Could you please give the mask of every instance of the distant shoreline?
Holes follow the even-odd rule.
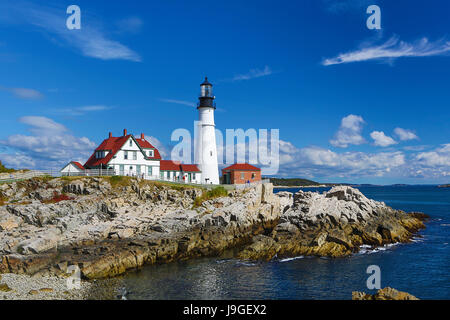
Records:
[[[331,187],[327,185],[309,185],[307,186],[273,186],[273,188],[310,188],[327,187]]]

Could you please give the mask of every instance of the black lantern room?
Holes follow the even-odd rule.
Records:
[[[215,104],[213,100],[215,99],[212,89],[212,85],[208,80],[206,76],[204,82],[200,84],[201,89],[198,106],[197,108],[206,107],[214,108],[215,110]]]

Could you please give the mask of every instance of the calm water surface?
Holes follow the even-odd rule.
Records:
[[[426,227],[412,243],[395,245],[375,250],[366,250],[350,257],[333,259],[310,257],[302,257],[266,262],[249,263],[225,257],[217,258],[205,258],[146,267],[139,271],[127,274],[124,278],[124,286],[129,293],[128,299],[351,299],[351,292],[356,290],[370,292],[366,287],[366,267],[373,264],[380,266],[382,275],[381,282],[382,287],[389,286],[412,294],[423,299],[450,299],[450,188],[438,188],[434,186],[395,186],[390,187],[363,187],[359,188],[367,197],[384,202],[391,207],[408,211],[422,211],[432,216]],[[328,188],[309,188],[303,190],[324,192]],[[283,191],[295,192],[299,189],[278,189],[274,192]]]

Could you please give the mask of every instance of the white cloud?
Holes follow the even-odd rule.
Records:
[[[336,147],[346,148],[349,144],[358,145],[365,143],[365,139],[361,135],[362,129],[365,122],[361,116],[350,114],[342,119],[341,124],[339,129],[335,135],[334,139],[330,140],[331,144]]]
[[[297,148],[290,143],[285,141],[280,141],[280,175],[285,176],[332,177],[339,176],[345,178],[382,176],[406,164],[405,156],[401,151],[372,153],[356,152],[347,152],[339,153],[320,147],[314,146],[302,148]],[[281,145],[289,146],[283,149]]]
[[[0,19],[9,23],[19,23],[30,24],[51,35],[52,39],[60,39],[65,43],[79,50],[85,56],[106,60],[110,60],[117,59],[135,61],[141,61],[140,56],[135,52],[119,42],[108,38],[106,34],[100,26],[98,20],[91,17],[82,8],[82,25],[80,30],[70,30],[65,27],[66,17],[65,10],[55,9],[51,7],[39,6],[33,3],[26,1],[14,1],[0,4],[0,12],[7,12],[8,14],[0,14]]]
[[[418,139],[418,136],[410,130],[401,128],[396,128],[395,127],[394,132],[401,141],[404,141]]]
[[[314,146],[299,148],[295,147],[292,143],[280,140],[280,168],[279,175],[290,177],[307,177],[324,181],[329,177],[333,179],[340,178],[349,180],[378,177],[387,177],[399,179],[400,182],[406,179],[421,179],[427,181],[433,181],[442,183],[446,182],[446,177],[450,176],[450,143],[428,152],[406,154],[400,151],[380,152],[360,152],[356,151],[339,153],[325,148]]]
[[[0,156],[5,162],[16,166],[21,163],[27,164],[28,168],[35,168],[42,169],[53,168],[58,168],[71,160],[84,161],[90,156],[97,145],[86,137],[77,137],[70,134],[65,126],[45,117],[33,116],[27,116],[19,119],[20,122],[27,124],[32,135],[17,134],[7,137],[6,140],[0,140],[0,144],[14,151],[13,153],[3,154]],[[14,157],[17,163],[14,163]]]
[[[6,91],[11,93],[15,96],[19,98],[24,99],[34,100],[43,98],[44,96],[42,93],[37,90],[28,88],[8,88],[0,86],[0,90]]]
[[[450,167],[450,144],[444,144],[442,147],[438,148],[433,151],[427,152],[422,152],[417,155],[416,158],[421,164],[427,167]]]
[[[259,69],[251,69],[248,73],[244,74],[239,74],[234,76],[231,80],[233,81],[250,80],[250,79],[262,77],[267,76],[272,74],[273,72],[270,67],[266,65],[263,70]]]
[[[5,166],[9,168],[20,169],[24,169],[32,167],[35,167],[36,164],[34,160],[30,157],[20,153],[16,153],[14,154],[0,154],[0,159]]]
[[[374,145],[377,146],[386,147],[392,145],[397,144],[397,143],[394,139],[390,137],[385,135],[384,132],[380,131],[373,131],[370,135],[371,137],[374,141]]]
[[[412,43],[408,43],[400,40],[397,36],[393,36],[384,43],[379,45],[365,44],[361,49],[345,53],[340,54],[336,57],[323,60],[322,64],[326,66],[345,63],[358,62],[372,60],[390,60],[403,57],[419,57],[443,55],[450,53],[450,42],[442,39],[431,43],[427,38],[423,38]]]

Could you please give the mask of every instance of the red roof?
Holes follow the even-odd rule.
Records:
[[[180,168],[180,162],[176,162],[169,160],[161,160],[160,163],[160,170],[169,171],[181,171]]]
[[[172,171],[193,172],[200,172],[200,171],[196,165],[192,164],[181,164],[181,163],[177,161],[165,160],[161,160],[160,163],[160,170],[163,171]]]
[[[199,168],[194,164],[181,164],[181,166],[182,170],[180,171],[187,172],[200,172]]]
[[[222,171],[230,170],[231,171],[260,171],[261,169],[247,163],[237,163],[222,169]]]
[[[70,162],[79,168],[79,169],[84,170],[85,168],[78,162],[74,161]]]
[[[96,167],[102,165],[107,165],[112,158],[121,148],[124,144],[132,135],[125,135],[127,136],[115,137],[111,137],[103,141],[95,150],[96,151],[110,151],[105,158],[98,159],[95,157],[95,151],[91,156],[87,161],[83,167]],[[135,139],[141,148],[154,148],[152,145],[145,140],[141,139]],[[146,157],[153,160],[160,160],[161,158],[159,151],[155,148],[154,157]]]

